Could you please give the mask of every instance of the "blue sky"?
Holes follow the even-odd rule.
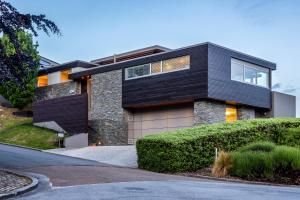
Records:
[[[207,1],[195,0],[154,0],[148,1],[142,0],[52,0],[9,0],[20,12],[38,14],[43,13],[58,25],[62,33],[61,37],[56,36],[48,37],[41,33],[38,38],[40,54],[44,56],[59,62],[66,62],[72,60],[79,59],[88,61],[93,59],[157,44],[171,48],[177,48],[208,41],[277,63],[278,70],[273,73],[273,84],[278,91],[290,93],[297,96],[297,116],[300,117],[300,68],[298,59],[300,58],[300,1],[282,0],[259,1],[255,0],[248,1],[226,0]]]

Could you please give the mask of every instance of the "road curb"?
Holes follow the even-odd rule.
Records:
[[[31,147],[21,146],[22,145],[13,144],[2,142],[0,142],[0,144],[4,145],[13,146],[15,147],[28,149],[38,151],[43,151],[43,150]]]
[[[248,184],[259,185],[274,186],[287,187],[300,188],[300,186],[298,185],[289,185],[276,183],[262,182],[255,181],[241,180],[237,179],[221,178],[214,177],[201,175],[183,174],[176,174],[179,175],[189,177],[205,179],[210,180],[221,181],[225,182],[240,183]]]
[[[52,152],[48,152],[48,150],[45,150],[34,148],[18,145],[12,144],[1,142],[0,143],[0,144],[14,147],[27,149],[41,152],[54,155],[57,155],[70,158],[77,159],[84,161],[94,162],[102,164],[109,166],[112,166],[109,164],[103,163],[93,160],[87,159],[71,156],[60,154]]]
[[[37,188],[39,182],[38,179],[35,178],[29,175],[25,175],[24,173],[17,172],[5,169],[0,169],[3,171],[10,173],[16,174],[16,175],[25,177],[31,179],[31,184],[28,185],[18,189],[12,191],[7,193],[1,194],[0,195],[0,199],[5,199],[14,197],[18,195],[20,195],[33,190],[36,188]]]

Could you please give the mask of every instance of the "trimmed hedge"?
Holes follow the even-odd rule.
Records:
[[[260,119],[240,121],[232,123],[222,123],[210,125],[203,125],[185,129],[181,129],[176,131],[168,132],[156,135],[150,135],[138,140],[136,144],[139,168],[145,169],[158,172],[175,172],[194,171],[212,164],[215,156],[215,146],[220,150],[229,151],[233,151],[247,144],[257,141],[267,140],[277,142],[278,138],[281,138],[284,128],[300,127],[300,119],[292,118],[290,119],[286,118],[284,119]]]

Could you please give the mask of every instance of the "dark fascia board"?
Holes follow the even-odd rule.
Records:
[[[171,49],[161,46],[157,45],[153,45],[155,46],[152,46],[144,48],[131,51],[130,51],[123,53],[117,54],[110,56],[102,58],[97,59],[90,61],[93,63],[95,63],[108,60],[113,59],[114,57],[118,58],[119,57],[127,56],[132,54],[144,52],[144,51],[157,50],[155,49],[161,50],[165,52],[170,51]]]
[[[142,57],[136,58],[129,60],[119,62],[105,65],[98,66],[88,70],[83,71],[70,74],[69,77],[71,79],[76,79],[80,78],[84,76],[87,76],[95,74],[102,73],[110,71],[117,70],[122,68],[122,64],[125,63],[133,61],[140,60],[150,57],[154,57],[159,55],[166,54],[177,51],[181,50],[195,47],[199,46],[208,45],[213,45],[219,48],[222,48],[239,54],[256,59],[264,62],[268,64],[267,65],[263,67],[269,66],[267,67],[273,70],[277,69],[276,68],[276,64],[272,62],[267,61],[244,53],[227,48],[210,42],[206,42],[198,44],[197,44],[185,47],[167,51],[168,52],[163,52],[155,54]]]
[[[73,61],[57,65],[53,67],[46,68],[39,70],[38,75],[44,75],[55,72],[63,70],[65,70],[78,67],[85,68],[92,68],[97,66],[97,65],[92,63],[78,60],[74,60],[76,61]]]
[[[49,62],[55,64],[53,65],[58,65],[60,64],[50,59],[43,56],[40,56],[41,60],[45,60]]]

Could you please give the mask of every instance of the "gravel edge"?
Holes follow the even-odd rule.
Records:
[[[37,188],[39,182],[38,179],[35,178],[26,174],[26,175],[22,173],[9,170],[5,169],[0,169],[3,171],[4,171],[15,174],[19,176],[23,176],[28,178],[32,180],[31,184],[28,185],[23,187],[7,193],[1,194],[0,195],[0,199],[5,199],[14,197],[18,195],[20,195],[33,190],[33,189]]]

